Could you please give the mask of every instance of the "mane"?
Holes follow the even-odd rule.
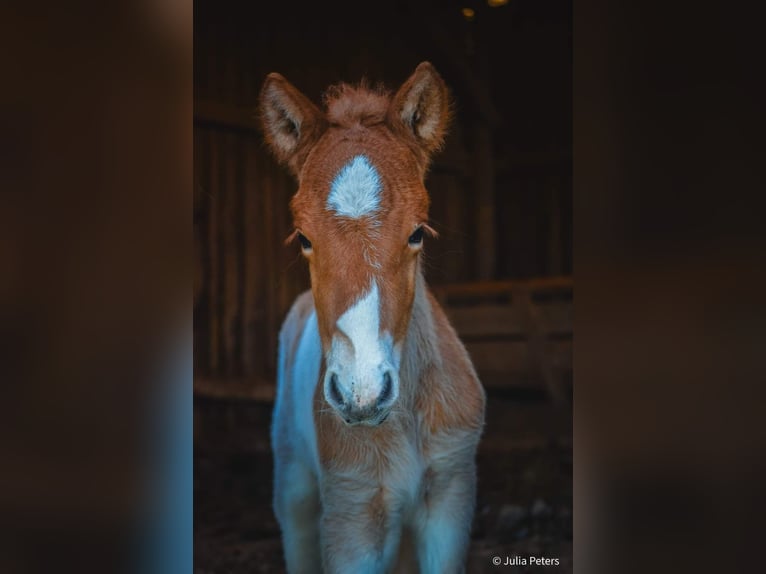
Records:
[[[356,85],[342,83],[334,85],[327,89],[323,98],[327,113],[327,117],[331,124],[346,128],[351,128],[357,126],[368,126],[383,122],[385,119],[391,98],[390,92],[380,85],[370,88],[364,80]]]

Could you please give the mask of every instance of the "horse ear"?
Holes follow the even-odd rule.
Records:
[[[422,62],[394,96],[388,111],[388,121],[393,126],[404,127],[416,140],[425,153],[426,159],[443,144],[450,117],[450,103],[449,92],[442,78],[429,62]]]
[[[308,98],[279,74],[272,73],[267,76],[260,94],[260,118],[266,141],[278,160],[289,167],[297,178],[312,143],[316,142],[324,129],[326,122],[324,115]]]

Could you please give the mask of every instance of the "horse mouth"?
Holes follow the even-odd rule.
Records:
[[[388,410],[381,416],[363,419],[354,419],[345,414],[341,416],[342,420],[349,426],[363,426],[376,427],[384,423],[388,418],[391,412],[392,411]]]

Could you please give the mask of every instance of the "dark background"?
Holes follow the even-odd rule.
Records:
[[[307,271],[293,248],[282,245],[292,229],[288,203],[297,186],[285,170],[277,167],[265,148],[254,117],[259,90],[267,72],[278,71],[317,103],[327,86],[342,81],[355,82],[364,77],[396,89],[423,59],[432,61],[453,91],[456,115],[444,151],[437,156],[426,183],[432,198],[431,219],[441,238],[428,244],[426,266],[429,283],[438,284],[570,275],[572,271],[571,116],[571,4],[566,1],[533,2],[523,0],[492,8],[481,2],[396,2],[377,5],[349,2],[315,3],[226,3],[201,1],[195,4],[195,232],[197,268],[195,286],[195,372],[206,377],[258,377],[274,380],[275,333],[294,297],[308,286]],[[466,5],[475,8],[474,20],[468,22],[460,10]]]
[[[432,199],[431,222],[441,236],[426,245],[426,276],[466,344],[489,394],[487,428],[479,456],[479,494],[469,572],[491,571],[491,556],[534,555],[560,559],[561,566],[550,571],[571,572],[572,376],[572,19],[571,2],[520,0],[492,7],[485,2],[297,3],[211,2],[195,2],[194,132],[195,220],[195,559],[201,572],[278,572],[283,569],[278,529],[271,511],[271,458],[268,435],[279,326],[296,295],[309,287],[307,268],[295,246],[282,244],[293,228],[287,204],[298,185],[269,155],[255,118],[259,90],[267,73],[277,71],[318,104],[328,85],[365,79],[396,90],[422,60],[432,61],[452,91],[455,115],[444,150],[436,156],[426,182]]]
[[[575,430],[575,540],[578,570],[607,573],[760,571],[764,503],[763,332],[766,284],[763,231],[766,113],[763,80],[763,6],[755,3],[580,0],[574,13],[574,258],[577,263]],[[187,572],[192,550],[189,519],[162,507],[168,497],[190,506],[183,479],[171,498],[146,476],[148,452],[169,437],[175,408],[148,409],[170,382],[165,369],[172,349],[191,351],[192,87],[191,3],[75,0],[66,3],[9,1],[0,3],[0,61],[4,84],[0,96],[0,301],[2,412],[0,427],[0,531],[0,571],[12,573],[85,572]],[[248,454],[231,462],[250,496],[227,504],[198,473],[196,504],[207,498],[229,515],[216,528],[232,543],[220,555],[236,556],[240,515],[269,490],[250,480],[260,459]],[[148,568],[137,537],[157,536],[148,517],[158,512],[173,523],[174,546],[166,536],[154,541],[177,566]],[[233,473],[219,474],[223,488],[231,488]],[[219,434],[221,451],[237,433]],[[201,571],[207,554],[197,545]],[[148,424],[155,415],[169,427]]]

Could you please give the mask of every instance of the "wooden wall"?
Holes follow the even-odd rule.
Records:
[[[195,300],[195,343],[203,342],[194,349],[198,372],[222,377],[269,376],[273,375],[276,352],[275,331],[291,301],[308,284],[307,273],[298,252],[283,245],[283,240],[292,230],[287,205],[294,188],[261,149],[261,139],[255,134],[198,126],[195,130],[195,157],[198,167],[195,195],[195,244],[198,251],[198,264]]]
[[[529,0],[503,14],[477,10],[477,18],[494,19],[493,28],[481,29],[460,19],[459,12],[413,12],[407,3],[394,2],[379,14],[374,26],[363,29],[348,24],[366,4],[340,2],[335,10],[320,3],[294,4],[227,3],[204,0],[195,3],[195,115],[194,140],[196,277],[195,282],[195,378],[254,389],[274,384],[277,330],[294,297],[308,286],[308,273],[296,247],[282,245],[292,228],[287,204],[297,185],[265,150],[254,116],[260,83],[268,72],[279,71],[316,102],[328,84],[367,77],[396,88],[422,59],[434,62],[454,92],[456,116],[445,150],[439,155],[426,183],[432,197],[431,219],[441,238],[426,245],[426,273],[432,284],[520,278],[571,273],[571,155],[564,107],[569,108],[569,93],[559,94],[556,109],[549,105],[552,90],[569,81],[569,53],[551,55],[551,37],[563,51],[570,40],[559,36],[570,27],[568,2],[557,2],[559,17],[536,11]],[[525,79],[495,60],[506,29],[494,30],[505,17],[508,30],[515,30],[514,43],[561,61],[527,89],[533,94],[517,95]],[[421,22],[436,22],[432,38],[423,35]],[[500,117],[487,119],[485,100],[500,111]],[[532,134],[533,123],[542,133],[518,138],[517,132]],[[534,107],[536,90],[546,106]],[[439,31],[450,31],[448,42],[439,38]],[[539,70],[526,63],[518,69]]]

